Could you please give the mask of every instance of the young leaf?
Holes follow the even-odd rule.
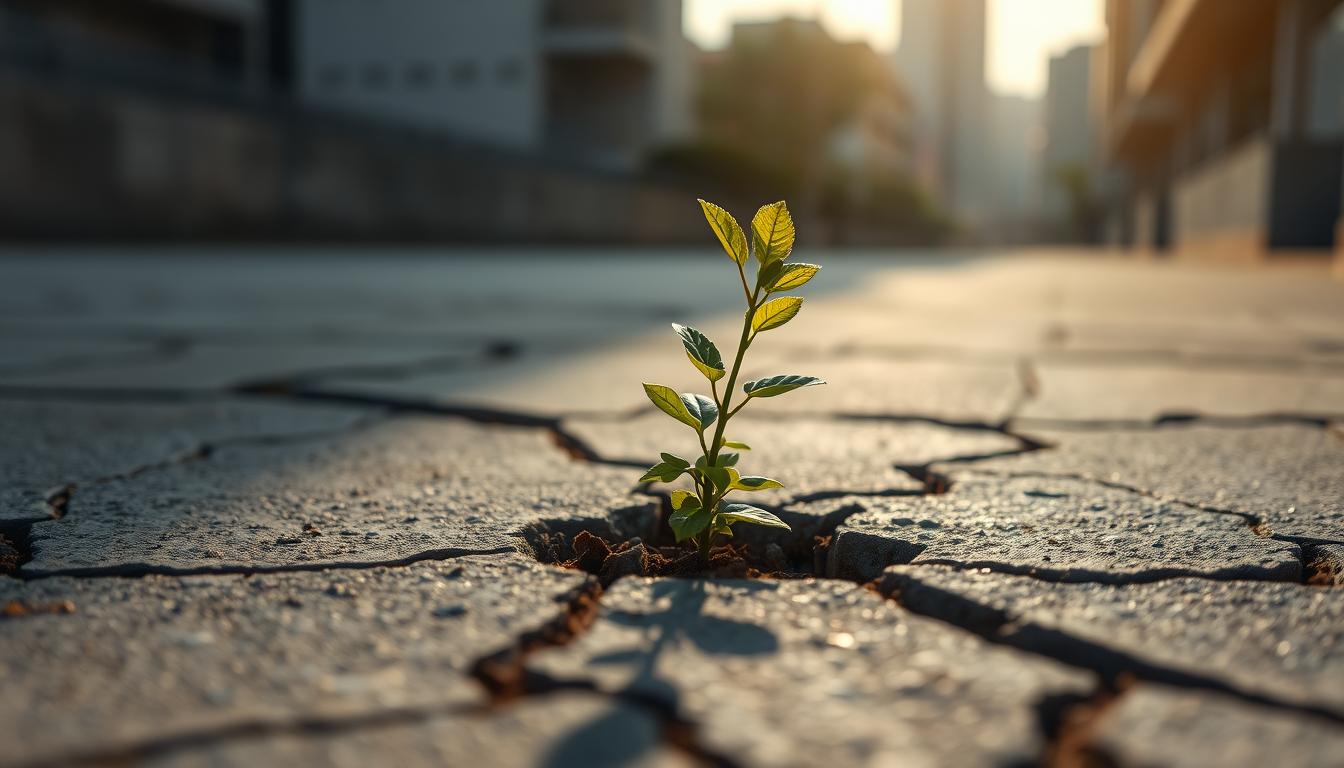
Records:
[[[724,521],[729,524],[740,522],[744,522],[753,524],[790,530],[790,526],[772,513],[750,505],[738,503],[729,503],[720,505],[720,514]]]
[[[699,498],[690,491],[682,490],[677,490],[672,492],[671,497],[671,504],[674,510],[682,510],[685,508],[688,512],[693,508],[698,509],[701,505]]]
[[[749,252],[744,232],[731,214],[715,204],[699,199],[698,201],[710,226],[728,255],[739,265],[744,265],[748,257]]]
[[[673,418],[697,430],[702,430],[700,419],[689,411],[682,397],[669,387],[644,382],[643,386],[646,394],[656,407]]]
[[[728,452],[720,454],[716,463],[718,466],[727,467],[732,467],[736,465],[740,458],[740,453]]]
[[[798,375],[778,375],[770,377],[746,382],[743,388],[748,397],[773,397],[799,388],[825,384],[826,382],[818,377]]]
[[[720,466],[706,466],[702,458],[697,464],[697,470],[702,477],[712,484],[714,488],[725,491],[729,489],[737,476],[736,470]]]
[[[743,450],[751,450],[750,446],[744,442],[736,441],[731,441],[724,439],[726,440],[721,441],[721,446],[728,448],[732,448],[740,451]]]
[[[741,476],[732,485],[732,489],[751,492],[784,487],[780,482],[769,478],[757,476]]]
[[[713,517],[710,510],[701,508],[697,502],[694,506],[688,505],[670,515],[668,519],[669,525],[673,530],[676,541],[680,542],[697,535],[709,525]]]
[[[680,457],[669,453],[663,452],[659,454],[664,463],[684,469],[688,468],[691,466],[690,462]]]
[[[766,302],[756,309],[752,317],[752,327],[754,331],[759,332],[779,327],[791,320],[800,310],[803,300],[799,297],[780,297]]]
[[[785,202],[781,201],[762,206],[755,215],[752,222],[753,240],[755,256],[762,266],[787,258],[794,244],[795,236],[795,228]]]
[[[774,285],[782,275],[787,265],[785,261],[776,261],[769,264],[760,266],[757,272],[757,288],[762,289],[769,293],[770,287]]]
[[[712,341],[699,331],[693,328],[673,323],[672,327],[681,338],[689,359],[709,380],[716,381],[722,378],[726,372],[722,356]]]
[[[684,393],[680,397],[686,409],[696,420],[698,430],[702,431],[714,423],[718,415],[718,407],[711,398],[700,394]]]
[[[687,471],[688,467],[679,467],[673,464],[666,462],[661,462],[654,465],[641,477],[640,482],[651,482],[655,481],[667,482],[671,482],[675,480],[682,474]]]
[[[820,270],[821,266],[805,263],[789,263],[783,265],[780,276],[772,283],[767,285],[767,292],[772,293],[788,290],[802,286],[811,280]]]
[[[714,515],[711,529],[714,534],[732,538],[733,534],[729,523],[725,521],[722,515]]]

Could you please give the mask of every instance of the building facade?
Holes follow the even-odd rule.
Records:
[[[947,207],[968,221],[982,220],[990,213],[992,194],[987,194],[985,183],[991,153],[987,151],[987,123],[991,115],[985,78],[986,0],[903,0],[900,44],[893,58],[895,66],[910,95],[914,111],[916,158],[915,163],[921,182]]]
[[[1070,215],[1070,207],[1077,203],[1069,197],[1092,189],[1096,183],[1094,161],[1094,137],[1096,132],[1091,104],[1093,46],[1078,46],[1050,58],[1044,108],[1044,141],[1041,154],[1041,200],[1045,214],[1055,220],[1061,220]],[[1075,189],[1071,185],[1082,186],[1086,189]]]
[[[1220,0],[1107,0],[1108,35],[1101,57],[1105,71],[1097,78],[1104,117],[1103,152],[1108,171],[1106,230],[1109,241],[1142,249],[1232,260],[1252,260],[1273,252],[1294,249],[1328,250],[1334,246],[1344,178],[1344,127],[1337,111],[1344,88],[1344,69],[1338,66],[1339,37],[1344,31],[1340,0],[1261,0],[1257,2],[1224,2]]]
[[[545,151],[597,165],[619,168],[634,166],[649,149],[681,138],[689,131],[692,65],[681,27],[680,0],[512,0],[498,3],[401,0],[393,13],[383,4],[357,0],[297,0],[295,57],[300,99],[306,104],[395,121],[526,151]]]

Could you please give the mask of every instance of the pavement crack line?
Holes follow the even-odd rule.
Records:
[[[1038,397],[1041,389],[1040,378],[1030,357],[1022,357],[1016,362],[1015,371],[1019,387],[1019,391],[1006,411],[1006,415],[998,426],[1006,432],[1009,427],[1025,407]]]
[[[1036,706],[1041,729],[1046,739],[1046,746],[1037,764],[1046,768],[1107,768],[1118,765],[1118,761],[1095,743],[1096,731],[1106,716],[1134,686],[1133,681],[1125,678],[1119,687],[1102,681],[1090,696],[1066,695],[1045,696]]]
[[[1164,429],[1194,426],[1231,429],[1242,429],[1275,426],[1304,426],[1337,431],[1335,424],[1344,417],[1337,414],[1298,412],[1270,412],[1240,415],[1226,415],[1191,412],[1163,412],[1150,419],[1087,419],[1036,417],[1017,417],[1010,420],[1013,428],[1029,430],[1096,432],[1123,431],[1159,431]]]
[[[26,581],[60,577],[94,578],[98,577],[137,578],[154,575],[183,577],[194,576],[236,575],[247,576],[261,574],[299,572],[321,572],[343,570],[362,570],[403,567],[426,561],[443,561],[476,555],[518,554],[518,549],[510,546],[477,549],[450,547],[425,550],[401,557],[367,561],[339,561],[295,563],[278,565],[232,565],[181,567],[149,563],[126,563],[109,566],[95,566],[55,569],[36,573],[20,570],[16,576]]]
[[[1156,492],[1146,488],[1119,481],[1101,478],[1085,473],[1033,471],[1002,471],[971,468],[971,473],[993,478],[1014,479],[1066,480],[1097,485],[1111,489],[1131,493],[1161,502],[1177,504],[1194,510],[1239,518],[1258,536],[1272,538],[1266,522],[1257,515],[1181,499]]]
[[[45,493],[44,500],[52,520],[58,520],[67,515],[77,489],[128,480],[144,474],[175,466],[209,459],[218,449],[240,446],[269,446],[295,444],[359,432],[389,420],[389,414],[379,413],[357,419],[348,424],[336,428],[290,433],[269,433],[244,435],[199,442],[190,448],[158,460],[83,481],[71,481],[59,485]]]
[[[631,689],[614,692],[605,691],[591,680],[563,680],[527,667],[528,658],[535,653],[569,645],[589,630],[599,617],[604,589],[597,579],[591,578],[569,597],[564,613],[537,629],[523,634],[512,646],[480,658],[471,667],[472,676],[481,684],[489,697],[486,711],[495,711],[506,708],[522,699],[542,697],[561,692],[576,691],[604,697],[618,704],[641,710],[659,722],[661,735],[664,743],[700,764],[717,768],[736,768],[737,762],[704,746],[700,741],[698,725],[680,714],[676,703]]]
[[[878,592],[913,613],[935,619],[976,635],[989,642],[1039,656],[1096,674],[1104,683],[1118,690],[1134,681],[1154,683],[1179,688],[1205,691],[1230,697],[1242,702],[1295,715],[1323,719],[1337,725],[1344,724],[1344,713],[1324,706],[1288,701],[1273,695],[1251,691],[1212,676],[1146,660],[1135,655],[1067,632],[1018,617],[955,592],[923,582],[912,574],[888,572],[873,583]]]

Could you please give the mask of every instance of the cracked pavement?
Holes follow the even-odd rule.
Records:
[[[584,531],[616,544],[666,545],[667,489],[635,482],[661,450],[691,454],[691,436],[646,405],[639,382],[700,385],[666,323],[689,322],[727,346],[737,331],[732,271],[707,251],[481,253],[343,249],[329,255],[218,251],[136,257],[85,252],[0,255],[0,680],[0,766],[151,765],[816,766],[1337,765],[1344,734],[1344,286],[1300,265],[1247,271],[1052,253],[993,258],[812,252],[805,259],[826,265],[797,320],[753,349],[751,372],[818,374],[832,383],[759,404],[733,423],[733,437],[754,445],[741,464],[787,486],[754,496],[794,530],[741,530],[736,540],[753,570],[733,578],[651,578],[634,567],[593,574],[560,565]]]

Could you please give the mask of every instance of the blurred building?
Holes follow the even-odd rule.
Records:
[[[1044,108],[1044,141],[1041,153],[1041,198],[1045,215],[1062,222],[1072,214],[1079,195],[1090,194],[1096,181],[1093,164],[1095,128],[1091,103],[1093,46],[1078,46],[1050,58]]]
[[[1344,67],[1339,66],[1340,37],[1344,30],[1340,0],[1259,0],[1250,3],[1219,0],[1107,0],[1103,76],[1104,156],[1108,168],[1106,226],[1109,240],[1141,248],[1231,259],[1252,259],[1278,249],[1328,249],[1334,244],[1341,208],[1341,187],[1344,174],[1344,128],[1339,107],[1344,89]]]
[[[0,3],[0,63],[9,68],[38,69],[97,82],[134,82],[166,87],[228,90],[255,87],[285,77],[286,53],[272,48],[272,5],[262,0],[120,0],[114,3],[101,0],[5,0]]]
[[[515,0],[494,3],[403,0],[394,7],[365,0],[297,0],[297,58],[301,98],[308,104],[410,123],[523,150],[541,150],[605,167],[632,168],[653,147],[683,139],[689,133],[692,61],[682,28],[680,0]]]
[[[901,38],[893,59],[897,70],[909,91],[914,110],[916,156],[915,161],[921,182],[945,205],[966,220],[982,220],[991,206],[986,194],[990,153],[985,151],[989,136],[986,131],[990,112],[985,76],[986,0],[903,0],[901,15]]]

